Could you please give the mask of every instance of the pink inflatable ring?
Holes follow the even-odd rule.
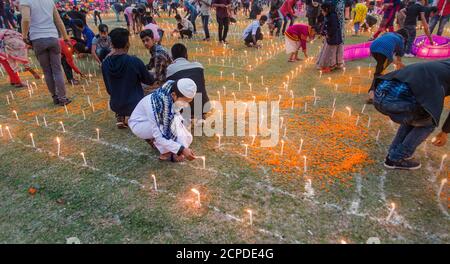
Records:
[[[450,38],[442,36],[432,35],[432,38],[435,45],[431,45],[426,35],[421,35],[415,39],[412,49],[412,53],[417,57],[427,59],[441,59],[450,58]]]

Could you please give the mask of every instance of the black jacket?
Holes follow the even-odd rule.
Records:
[[[108,56],[102,63],[102,70],[104,82],[108,93],[110,96],[110,107],[115,113],[121,116],[130,116],[135,107],[144,96],[144,92],[141,83],[149,85],[154,84],[154,78],[147,70],[143,62],[137,57],[125,54],[121,55]]]
[[[204,71],[203,67],[200,63],[196,62],[191,62],[183,58],[177,58],[172,64],[168,66],[167,71],[167,80],[178,80],[182,78],[190,78],[196,83],[197,87],[197,93],[200,93],[202,97],[202,103],[201,105],[204,113],[208,112],[211,109],[205,108],[205,104],[209,102],[209,98],[206,90],[205,83]],[[195,99],[190,103],[192,116],[194,116],[195,109],[194,107],[195,103]]]
[[[417,63],[408,66],[400,70],[389,73],[378,78],[378,80],[396,80],[402,82],[407,83],[419,104],[431,115],[436,126],[438,126],[439,122],[444,106],[445,97],[450,95],[450,59],[434,61],[429,62]],[[441,130],[450,134],[450,114],[446,120]]]

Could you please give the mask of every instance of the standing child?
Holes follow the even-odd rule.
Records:
[[[355,34],[353,35],[357,36],[359,32],[360,28],[360,26],[364,23],[368,12],[368,8],[365,3],[364,3],[361,2],[356,4],[353,10],[354,14],[354,20],[353,18],[354,28]]]
[[[408,39],[406,43],[405,50],[405,57],[415,57],[411,54],[412,46],[416,36],[416,32],[417,20],[420,19],[425,33],[430,41],[430,43],[433,43],[429,29],[425,14],[426,9],[424,5],[426,1],[422,0],[411,4],[406,7],[406,15],[404,23],[404,27],[408,32]]]
[[[308,39],[310,40],[314,39],[315,34],[315,30],[313,27],[303,24],[295,24],[287,28],[285,35],[285,41],[286,53],[290,55],[288,62],[293,62],[301,60],[298,56],[298,52],[301,48],[304,54],[305,58],[308,58],[307,53],[307,46],[306,46]]]
[[[324,3],[321,7],[324,18],[324,25],[321,34],[325,36],[324,44],[321,50],[317,61],[317,65],[323,73],[331,72],[332,70],[343,67],[344,62],[343,59],[343,46],[342,31],[339,22],[338,17],[332,5],[328,3]]]

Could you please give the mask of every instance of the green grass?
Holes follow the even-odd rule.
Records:
[[[423,168],[415,172],[385,171],[381,162],[395,131],[387,119],[368,106],[354,135],[345,135],[334,140],[346,148],[354,147],[368,154],[367,161],[342,174],[349,182],[343,183],[320,170],[320,163],[330,160],[337,164],[342,162],[326,152],[311,162],[306,177],[300,172],[277,173],[267,160],[256,155],[257,147],[250,147],[248,157],[243,156],[242,141],[249,142],[250,137],[222,137],[223,147],[218,150],[216,137],[195,137],[192,147],[198,155],[206,155],[206,170],[202,169],[201,160],[177,164],[157,161],[158,154],[129,131],[120,131],[115,128],[114,114],[108,110],[106,93],[97,67],[92,67],[90,61],[82,70],[98,73],[83,93],[81,86],[69,87],[69,96],[75,100],[68,108],[69,116],[62,108],[53,106],[45,86],[37,81],[38,89],[30,99],[27,90],[9,87],[5,76],[0,86],[0,120],[4,135],[0,139],[0,240],[12,243],[65,243],[68,237],[78,237],[82,243],[338,243],[342,239],[352,243],[365,243],[368,238],[376,236],[384,243],[449,243],[449,222],[446,187],[438,200],[437,193],[441,180],[448,175],[448,164],[443,172],[438,172],[442,155],[449,152],[449,147],[435,148],[429,143],[418,148],[416,155],[423,163]],[[298,104],[294,110],[285,107],[281,112],[286,119],[303,121],[306,125],[287,129],[286,148],[295,147],[301,138],[306,138],[305,153],[312,153],[316,149],[325,149],[335,134],[326,135],[314,132],[320,121],[329,122],[330,127],[353,125],[354,120],[346,118],[345,106],[351,106],[355,115],[361,111],[369,83],[368,66],[375,61],[367,59],[347,63],[345,77],[339,72],[324,75],[321,80],[313,64],[288,64],[281,39],[271,40],[282,48],[275,56],[269,57],[250,71],[243,61],[245,49],[251,58],[260,51],[245,48],[238,37],[248,21],[241,19],[245,23],[232,29],[230,49],[234,49],[233,56],[225,59],[225,66],[230,66],[228,58],[235,67],[221,67],[222,54],[206,55],[200,50],[216,46],[214,42],[204,44],[198,38],[186,42],[191,56],[205,65],[208,93],[213,100],[217,100],[217,92],[227,87],[227,99],[232,101],[231,92],[235,92],[239,100],[252,100],[252,94],[264,98],[266,86],[270,88],[270,99],[277,100],[280,93],[286,99],[290,94],[279,87],[287,75],[299,65],[303,65],[303,71],[289,84],[297,100],[309,102],[308,114]],[[140,56],[146,63],[149,58],[138,38],[133,38],[131,53]],[[201,192],[202,208],[195,208],[191,188],[196,188]],[[361,94],[349,90],[345,84],[349,76],[354,76],[354,87],[361,86]],[[391,201],[396,203],[396,213],[390,222],[385,222]],[[311,178],[315,196],[305,195],[307,178]],[[366,40],[368,36],[347,37],[347,43],[358,43]],[[62,139],[61,159],[56,156],[56,136]],[[317,54],[320,40],[309,46],[309,55]],[[317,106],[312,106],[312,88],[316,88],[319,99]],[[330,121],[331,105],[336,97],[336,118]],[[253,226],[249,226],[246,209],[254,210]],[[334,180],[322,190],[320,176]],[[159,192],[152,190],[152,174],[156,175]],[[16,95],[8,106],[5,99],[11,89]],[[254,84],[252,93],[245,84],[245,75]],[[94,114],[87,103],[87,94],[96,107]],[[89,167],[84,167],[80,152],[85,152]],[[31,185],[39,190],[34,196],[27,192]],[[29,133],[33,133],[37,149],[32,148]],[[370,129],[364,128],[369,114],[372,120]],[[5,129],[8,124],[14,139],[9,139]],[[101,142],[96,140],[96,127],[101,130]],[[334,91],[334,80],[341,80],[338,91]],[[160,22],[173,24],[173,19],[163,18]],[[279,153],[278,147],[261,151]],[[379,143],[374,140],[379,128],[381,132]],[[164,39],[167,48],[176,41]],[[15,120],[12,110],[17,110],[20,121]],[[260,85],[260,75],[264,75],[265,86]],[[106,22],[111,25],[119,25],[107,17]],[[62,132],[59,121],[63,122],[67,133]],[[44,113],[49,127],[42,125]],[[97,80],[101,87],[101,95],[97,93]],[[362,69],[361,77],[356,73],[359,65]],[[405,59],[407,64],[421,60]],[[41,122],[39,127],[35,122],[36,114]],[[23,73],[24,80],[35,81]],[[83,120],[81,109],[85,111],[87,120]],[[299,156],[291,156],[290,160],[303,159]],[[265,46],[270,46],[270,40],[264,40]],[[330,86],[327,80],[328,75],[333,80]],[[234,71],[236,82],[230,78]],[[225,78],[220,81],[220,70]],[[163,24],[167,34],[170,28]],[[238,93],[238,81],[242,90]],[[442,118],[448,113],[448,105]]]

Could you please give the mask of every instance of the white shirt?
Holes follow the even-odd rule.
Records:
[[[154,113],[151,101],[151,95],[147,95],[140,101],[134,110],[129,119],[129,123],[130,127],[133,131],[133,133],[137,134],[141,132],[146,134],[147,139],[153,138],[155,140],[154,143],[156,147],[160,153],[169,153],[167,152],[176,153],[180,150],[181,144],[173,140],[169,140],[163,137],[160,128],[162,129],[162,125],[158,128],[159,124],[157,124]],[[139,127],[134,125],[139,123],[145,123],[145,131],[134,131]],[[136,136],[143,137],[138,135]]]
[[[204,2],[200,1],[200,14],[204,16],[209,15],[212,13],[210,12],[212,0],[204,0]],[[209,4],[209,6],[204,3],[205,2]]]
[[[254,20],[244,31],[242,37],[244,40],[249,34],[256,35],[257,30],[260,26],[260,24],[259,20]]]
[[[31,41],[38,39],[45,38],[58,38],[58,33],[53,17],[53,13],[55,6],[53,0],[20,0],[20,5],[26,6],[30,7],[30,14],[31,18],[30,25],[30,30],[29,32]]]

